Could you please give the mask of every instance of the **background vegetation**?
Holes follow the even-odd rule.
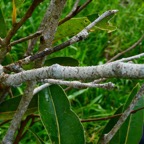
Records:
[[[120,52],[128,48],[136,42],[144,33],[144,4],[143,0],[101,0],[93,0],[81,13],[76,16],[77,17],[87,16],[88,15],[97,13],[101,14],[107,10],[114,9],[118,9],[119,11],[117,15],[113,18],[111,22],[116,26],[117,26],[117,30],[110,33],[100,30],[91,33],[89,37],[86,40],[73,45],[59,52],[50,55],[47,59],[57,56],[69,56],[78,60],[80,66],[88,66],[101,64],[105,63],[114,56]],[[108,116],[113,114],[120,106],[124,104],[128,96],[132,89],[136,84],[137,80],[112,79],[108,81],[114,82],[117,86],[117,88],[113,90],[94,89],[84,89],[80,90],[76,89],[71,89],[67,91],[69,97],[71,97],[71,104],[72,108],[78,115],[81,119],[98,118]],[[36,31],[46,10],[49,1],[45,0],[37,9],[32,16],[18,32],[16,36],[12,39],[17,39],[28,35]],[[103,129],[108,121],[96,121],[94,122],[89,122],[83,123],[86,135],[86,140],[88,144],[96,143]],[[17,60],[22,57],[27,47],[27,43],[22,43],[13,47],[11,52],[6,58],[3,64],[7,64]],[[6,19],[7,27],[10,27],[12,24],[11,20],[12,6],[11,1],[6,0],[1,2],[1,8],[4,9],[4,15]],[[45,141],[49,140],[45,131],[40,121],[38,121],[30,128],[35,132]],[[136,47],[131,51],[118,58],[131,56],[143,52],[144,46],[144,40]],[[28,142],[31,143],[35,143],[35,139],[32,133],[30,131],[26,135],[21,142],[23,144]],[[73,0],[68,0],[67,4],[61,17],[64,18],[68,14],[71,9],[73,5]],[[29,5],[30,1],[25,1],[24,5],[19,9],[18,14],[18,20],[24,14],[26,9]],[[23,93],[24,84],[18,88],[13,90],[13,93],[17,96]],[[9,124],[0,127],[0,140],[3,137],[9,125]],[[61,40],[53,44],[55,45],[61,43]],[[143,63],[143,59],[135,62]],[[81,0],[82,4],[85,0]],[[35,52],[37,48],[36,46]]]

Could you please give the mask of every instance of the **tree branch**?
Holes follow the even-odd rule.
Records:
[[[84,9],[92,0],[87,0],[82,6],[78,6],[80,0],[76,0],[76,1],[71,12],[63,19],[59,22],[59,26],[60,25],[64,23],[76,15]]]
[[[134,98],[129,106],[124,112],[119,119],[115,125],[108,134],[105,134],[103,140],[102,139],[101,144],[105,144],[109,143],[109,142],[113,137],[119,129],[121,126],[125,121],[129,115],[130,113],[131,112],[138,101],[144,94],[144,84],[143,84],[140,89],[138,93],[136,94],[135,98]]]
[[[31,16],[35,9],[43,0],[34,0],[32,4],[29,8],[24,16],[19,22],[14,25],[7,35],[5,39],[5,43],[8,44],[9,44],[11,39],[15,34],[19,28],[23,25],[28,18],[31,17]]]
[[[0,51],[0,63],[2,62],[7,52],[10,51],[11,47],[10,49],[10,46],[8,46],[10,43],[11,38],[15,35],[17,31],[24,23],[29,17],[31,17],[32,14],[35,9],[43,0],[34,0],[32,4],[29,8],[24,16],[19,22],[14,25],[13,25],[12,29],[8,32],[7,36],[5,37],[3,41],[3,45]]]
[[[44,67],[36,69],[24,71],[16,74],[6,74],[2,73],[0,76],[0,82],[5,85],[12,86],[16,86],[26,81],[32,80],[51,79],[69,79],[88,80],[94,80],[98,78],[115,78],[140,79],[144,79],[144,65],[142,64],[136,64],[117,62],[112,62],[114,63],[110,63],[96,66],[80,67],[75,67],[61,66],[57,64],[55,64],[49,67]]]
[[[35,82],[29,82],[28,84],[27,82],[27,87],[25,92],[21,100],[17,110],[12,121],[11,120],[11,124],[4,138],[3,139],[2,144],[12,144],[14,139],[14,135],[18,128],[23,116],[26,111],[30,101],[32,99],[33,95],[33,91],[35,84]]]
[[[42,45],[41,45],[39,51],[41,51],[45,48],[47,47],[51,47],[52,42],[54,37],[55,32],[58,25],[58,20],[59,22],[60,15],[63,9],[66,2],[66,0],[62,0],[58,2],[56,1],[58,0],[52,0],[50,3],[50,4],[40,25],[38,29],[38,31],[43,31],[43,33],[41,39],[41,44],[44,44]],[[30,54],[32,51],[37,41],[37,38],[34,38],[29,46],[27,50],[26,55],[30,55]],[[59,4],[56,4],[57,3]]]
[[[82,122],[90,122],[99,121],[108,120],[118,117],[119,117],[124,113],[119,113],[121,114],[117,114],[110,116],[99,118],[83,119],[79,120]],[[144,109],[144,107],[137,109],[130,112],[130,114],[133,114],[139,111]]]
[[[10,126],[3,140],[3,143],[5,144],[9,143],[11,144],[13,142],[14,136],[15,133],[18,128],[19,125],[22,119],[22,118],[26,111],[31,100],[33,96],[33,91],[36,83],[35,79],[34,81],[28,80],[27,83],[27,88],[25,89],[25,93],[21,100],[17,110],[12,121]],[[49,7],[48,11],[49,17],[47,20],[49,20],[49,21],[45,23],[45,28],[42,34],[45,41],[47,42],[45,42],[40,45],[42,50],[43,50],[43,46],[45,45],[49,47],[51,47],[51,46],[54,36],[55,31],[57,27],[59,18],[66,1],[67,0],[60,0],[62,1],[56,0],[52,0]],[[38,64],[36,62],[35,67],[39,67],[42,63],[42,60],[40,60]]]
[[[144,57],[144,53],[142,53],[140,54],[126,58],[123,58],[119,60],[113,61],[116,62],[125,62],[130,61],[141,58],[142,57]]]
[[[130,47],[127,49],[119,53],[108,61],[107,63],[110,62],[114,61],[116,59],[122,55],[128,52],[129,51],[130,51],[136,47],[136,46],[140,44],[140,42],[144,39],[144,35],[142,35],[141,38]]]
[[[11,42],[10,45],[11,46],[15,45],[19,43],[21,43],[28,40],[32,39],[36,37],[39,37],[42,33],[42,31],[39,31],[35,33],[28,36],[15,41]]]
[[[43,51],[36,54],[32,56],[29,56],[23,59],[18,61],[18,62],[11,64],[7,66],[5,66],[5,69],[10,69],[10,70],[14,69],[14,71],[16,66],[17,68],[17,65],[22,65],[30,63],[30,62],[40,58],[42,58],[48,55],[63,49],[68,46],[72,44],[82,40],[85,39],[88,35],[88,33],[92,27],[93,27],[99,22],[108,16],[118,12],[117,10],[111,10],[107,11],[100,16],[94,21],[85,28],[80,32],[76,35],[72,37],[72,38],[65,42],[59,45],[52,48],[45,48]]]
[[[60,80],[50,79],[46,79],[42,81],[44,81],[44,82],[52,84],[64,85],[79,89],[84,88],[98,88],[111,89],[115,88],[115,85],[114,84],[110,82],[102,84],[97,84],[89,82],[91,83],[85,83],[78,81],[68,81]]]

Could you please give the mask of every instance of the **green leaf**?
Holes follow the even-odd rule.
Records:
[[[51,85],[50,87],[40,92],[39,97],[39,111],[41,118],[42,121],[45,127],[52,142],[52,143],[59,144],[84,144],[85,142],[84,135],[84,131],[82,126],[78,118],[74,112],[70,109],[70,105],[66,95],[62,89],[62,88],[56,85]]]
[[[21,5],[23,4],[24,0],[12,0],[13,9],[12,14],[12,23],[15,24],[16,23],[17,13],[17,9],[20,8]]]
[[[133,114],[131,114],[122,126],[119,132],[119,133],[121,136],[120,140],[120,144],[134,144],[139,143],[140,140],[142,135],[143,121],[143,111],[141,111],[143,110],[139,111]],[[134,88],[129,97],[124,107],[123,111],[128,107],[132,100],[133,99],[140,88],[140,86],[138,83]],[[143,107],[144,103],[144,101],[143,96],[138,102],[136,106],[135,105],[134,110],[139,108]]]
[[[3,120],[12,119],[12,118],[15,113],[17,109],[22,96],[18,96],[13,98],[12,98],[1,103],[0,106],[0,120]],[[37,112],[38,102],[38,95],[35,95],[32,100],[25,115],[28,115],[34,113],[36,110]]]
[[[143,112],[142,110],[132,114],[130,114],[130,115],[113,138],[110,142],[109,144],[138,144],[140,140],[142,135],[143,121]],[[119,108],[115,114],[124,112],[131,102],[132,100],[135,96],[140,88],[140,86],[138,83],[133,89],[128,98],[124,106]],[[116,118],[112,119],[111,119],[105,128],[102,134],[103,135],[109,132],[116,123],[117,122],[119,117]],[[138,102],[134,109],[134,110],[139,108],[143,107],[144,101],[143,96]],[[102,137],[101,135],[100,140]]]
[[[56,41],[60,39],[64,38],[68,36],[72,36],[76,34],[86,27],[89,23],[90,25],[90,22],[87,17],[81,17],[79,18],[73,18],[59,26],[55,35],[55,37],[54,41]]]
[[[110,21],[113,17],[115,14],[111,14],[113,15],[110,15],[105,18],[96,24],[95,29],[97,28],[101,30],[105,30],[109,32],[107,33],[109,33],[117,29],[117,27],[113,26],[110,22]]]
[[[30,131],[36,139],[36,143],[39,144],[45,144],[43,140],[31,129],[28,129],[29,133]]]
[[[117,116],[117,117],[112,118],[107,124],[102,133],[99,139],[98,144],[99,144],[101,139],[102,139],[103,135],[109,132],[113,127],[116,123],[120,117],[121,116]],[[114,114],[115,115],[122,113],[123,106],[120,106],[116,111]],[[116,144],[117,143],[118,144],[118,138],[116,138],[120,136],[117,134],[115,135],[115,139],[112,139],[114,140],[110,143],[112,144]]]
[[[3,13],[0,7],[0,37],[2,37],[2,38],[6,36],[7,32],[7,28],[4,18]]]
[[[90,15],[86,16],[88,17],[73,18],[59,26],[55,35],[55,37],[54,41],[55,41],[59,40],[68,36],[73,36],[80,32],[82,30],[97,18],[98,18],[98,14],[92,14]],[[98,29],[103,30],[107,30],[105,31],[111,32],[117,29],[116,28],[115,26],[114,26],[109,22],[115,14],[108,16],[104,19],[98,23],[97,24],[91,31],[94,31]]]
[[[53,58],[46,60],[44,65],[49,66],[57,63],[58,64],[65,66],[78,66],[79,64],[77,60],[73,58],[69,57],[56,57],[54,58]]]

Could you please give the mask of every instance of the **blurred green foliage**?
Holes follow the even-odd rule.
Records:
[[[104,12],[111,9],[118,9],[119,11],[116,16],[112,19],[112,23],[117,26],[117,30],[111,33],[106,33],[108,32],[100,30],[91,33],[87,39],[68,47],[61,51],[50,55],[47,59],[58,57],[68,56],[74,58],[78,60],[80,66],[88,66],[102,64],[106,62],[111,58],[120,52],[128,48],[136,42],[144,33],[144,0],[101,0],[103,1],[93,0],[83,11],[75,17],[80,17],[85,16],[96,13],[102,14]],[[106,81],[113,81],[117,86],[117,88],[113,90],[93,89],[80,90],[76,89],[72,89],[66,92],[68,95],[72,97],[71,102],[72,109],[78,114],[81,119],[93,118],[104,117],[113,114],[121,105],[125,103],[127,97],[137,82],[141,82],[143,81],[135,80],[114,79],[110,79]],[[33,33],[37,30],[49,3],[49,0],[45,0],[36,10],[32,16],[21,28],[12,40],[15,40],[24,37]],[[87,143],[88,144],[96,143],[107,121],[99,121],[95,122],[83,123],[85,131]],[[12,50],[3,63],[5,65],[12,62],[22,58],[29,43],[25,42],[24,43],[18,44],[12,47]],[[12,25],[12,20],[11,16],[12,10],[12,6],[11,1],[6,0],[0,2],[0,5],[4,15],[8,30],[9,30]],[[40,121],[39,121],[33,125],[32,128],[44,141],[49,140]],[[144,46],[144,42],[141,42],[136,48],[120,57],[120,58],[135,55],[143,52]],[[17,21],[19,21],[26,11],[32,1],[25,1],[24,3],[18,11]],[[73,0],[68,0],[67,4],[61,17],[64,18],[68,14],[72,7],[74,2]],[[28,132],[21,142],[23,144],[29,142],[28,140],[31,139],[31,144],[36,139]],[[24,89],[24,85],[23,85],[17,89],[12,89],[13,93],[20,96],[22,90]],[[8,127],[8,125],[5,125],[0,128],[0,138],[1,140],[6,130]],[[135,63],[143,63],[143,57],[139,60],[135,61]],[[61,40],[54,44],[54,45],[62,43]],[[85,0],[81,0],[81,4],[85,2]],[[36,45],[35,50],[36,52],[37,47]]]

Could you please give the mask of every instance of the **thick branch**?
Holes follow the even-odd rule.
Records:
[[[12,121],[11,120],[11,124],[4,138],[3,139],[2,144],[11,144],[13,143],[14,135],[16,131],[17,130],[20,123],[24,114],[26,111],[30,101],[32,99],[33,95],[33,91],[35,84],[35,82],[30,82],[27,84],[27,88],[24,95],[23,96],[21,100],[17,110]]]
[[[40,58],[43,58],[45,56],[58,51],[63,49],[68,46],[72,44],[82,40],[86,38],[88,35],[88,33],[90,30],[92,28],[99,22],[108,16],[113,14],[117,12],[117,10],[111,10],[107,11],[100,16],[93,22],[90,24],[80,32],[76,35],[72,37],[72,38],[65,42],[59,45],[54,47],[55,48],[45,48],[43,51],[36,54],[32,56],[29,56],[24,59],[20,60],[17,62],[9,65],[4,68],[9,69],[15,69],[16,66],[17,68],[17,64],[20,65],[22,65],[30,63],[30,62]]]
[[[69,79],[88,80],[94,80],[98,78],[123,78],[144,79],[144,65],[142,64],[136,64],[117,62],[112,62],[114,63],[110,63],[102,65],[97,66],[79,67],[75,67],[61,66],[57,64],[53,65],[49,67],[45,67],[31,70],[24,71],[16,74],[1,74],[0,78],[0,82],[6,85],[15,86],[20,84],[24,82],[29,80],[33,80],[50,79],[50,78],[57,79]]]
[[[28,86],[25,91],[25,94],[22,98],[19,105],[17,112],[16,112],[14,117],[8,130],[3,140],[3,143],[9,143],[11,144],[14,138],[14,135],[21,121],[23,116],[26,111],[31,100],[33,96],[33,90],[36,83],[35,79],[34,81],[28,80]],[[42,34],[45,39],[43,39],[47,41],[45,43],[48,47],[52,47],[51,46],[55,31],[57,27],[59,18],[63,8],[66,0],[60,0],[62,1],[56,0],[52,0],[51,2],[48,10],[49,16],[48,20],[50,20],[46,23],[45,24],[45,28]],[[40,59],[39,64],[36,64],[37,68],[38,67],[41,65],[42,61]],[[41,48],[43,48],[44,44],[41,44]]]
[[[38,27],[38,31],[43,31],[43,33],[41,39],[41,43],[44,45],[40,46],[40,50],[41,52],[44,48],[48,47],[52,47],[51,46],[54,36],[55,32],[58,25],[58,22],[62,11],[66,2],[66,0],[60,0],[62,1],[55,0],[51,0],[50,4],[41,23],[39,29]],[[27,51],[26,54],[27,55],[29,55],[32,51],[37,41],[37,38],[34,38],[29,46]]]
[[[47,47],[51,48],[55,33],[58,26],[59,19],[66,2],[66,0],[60,0],[62,1],[56,0],[52,0],[49,6],[49,10],[48,8],[46,15],[48,16],[45,21],[42,34],[40,41],[39,51],[42,51]],[[45,58],[44,60],[45,57],[41,58],[41,59],[36,61],[36,67],[41,67],[44,62]]]

